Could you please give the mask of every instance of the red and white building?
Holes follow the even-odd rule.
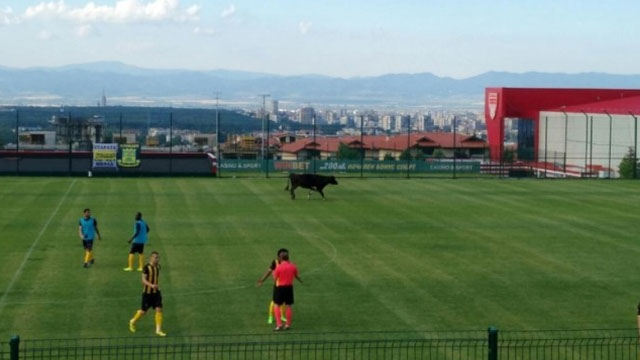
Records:
[[[559,172],[564,176],[591,176],[604,173],[616,177],[621,159],[631,150],[637,153],[637,141],[640,136],[636,118],[640,115],[640,90],[616,89],[553,89],[531,88],[486,88],[485,93],[485,115],[491,159],[496,162],[502,160],[505,148],[505,122],[511,120],[517,123],[516,159],[522,161],[531,163],[535,166]]]

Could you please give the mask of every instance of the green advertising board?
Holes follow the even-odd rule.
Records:
[[[269,167],[269,172],[313,172],[314,168],[316,172],[323,173],[346,173],[355,172],[382,173],[410,172],[427,173],[452,173],[455,166],[455,171],[461,173],[480,173],[480,161],[471,160],[461,160],[454,163],[452,160],[414,161],[410,162],[402,161],[377,161],[367,160],[363,162],[350,160],[315,160],[315,165],[313,160],[272,160],[268,161],[252,160],[222,160],[219,164],[220,169],[228,171],[262,172],[266,171],[267,163]]]

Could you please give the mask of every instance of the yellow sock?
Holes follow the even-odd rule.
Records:
[[[144,314],[145,313],[140,310],[139,309],[131,320],[134,323],[138,321]]]
[[[141,269],[143,268],[144,260],[144,256],[143,254],[139,254],[139,267],[137,268]]]
[[[160,312],[156,311],[155,316],[156,331],[161,331],[162,327],[163,316],[162,312]]]
[[[274,303],[275,302],[271,301],[269,307],[269,313],[268,313],[270,318],[272,318],[274,315]]]
[[[90,255],[89,251],[85,250],[84,263],[88,263],[89,261]]]
[[[134,255],[133,254],[129,254],[128,257],[128,268],[132,268],[133,266],[134,259]]]
[[[93,259],[93,255],[92,251],[88,251],[89,262],[90,261]]]

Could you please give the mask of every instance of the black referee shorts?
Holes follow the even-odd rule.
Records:
[[[144,244],[140,244],[134,243],[131,245],[130,254],[132,254],[136,253],[143,254],[144,250]]]
[[[82,240],[83,247],[85,250],[92,251],[93,244],[93,240]]]
[[[279,286],[274,288],[274,296],[273,300],[275,304],[280,306],[284,304],[289,305],[294,305],[294,297],[293,286]]]
[[[162,297],[160,291],[155,292],[157,293],[148,293],[150,294],[144,293],[142,295],[142,301],[141,310],[146,312],[149,308],[153,308],[154,309],[159,308],[157,307],[162,308]]]

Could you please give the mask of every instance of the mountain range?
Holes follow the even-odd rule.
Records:
[[[226,70],[200,71],[173,69],[148,69],[117,62],[94,62],[57,67],[12,68],[0,66],[0,103],[31,103],[93,105],[105,92],[111,103],[125,104],[129,102],[156,105],[165,103],[210,101],[218,91],[227,102],[258,104],[257,94],[270,94],[272,98],[283,102],[319,104],[423,105],[438,103],[478,103],[482,102],[484,87],[497,87],[640,88],[640,75],[619,75],[592,72],[575,74],[531,72],[521,73],[499,72],[494,71],[463,79],[437,76],[431,73],[398,74],[364,77],[342,78],[319,75],[308,75],[286,76],[263,73]]]

